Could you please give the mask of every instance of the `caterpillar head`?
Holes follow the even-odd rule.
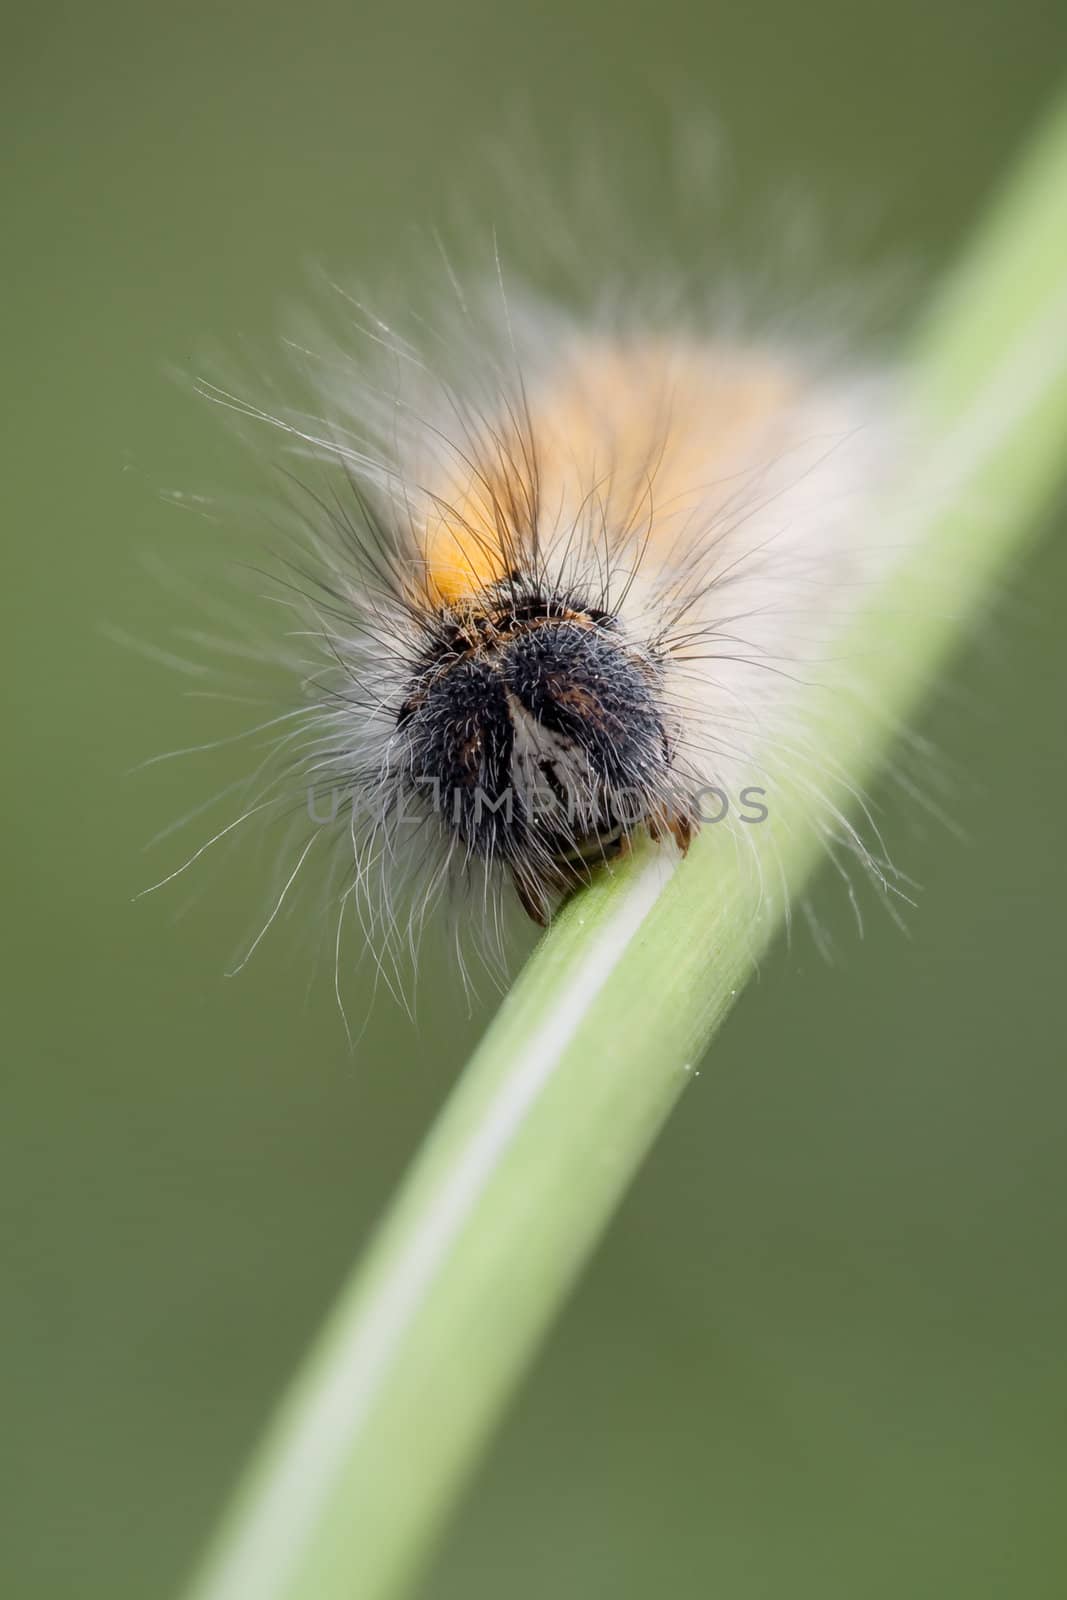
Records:
[[[401,754],[394,769],[404,790],[434,807],[441,825],[464,858],[480,857],[509,870],[526,911],[538,922],[547,921],[553,898],[585,877],[593,864],[621,852],[635,828],[666,817],[672,758],[658,663],[627,641],[615,616],[559,600],[489,592],[464,606],[441,614],[439,639],[418,666],[396,721]]]

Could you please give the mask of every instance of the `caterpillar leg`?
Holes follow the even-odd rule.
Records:
[[[658,843],[667,833],[672,837],[680,853],[684,857],[688,852],[696,827],[692,817],[684,813],[672,813],[665,810],[653,814],[648,818],[647,827],[652,840]]]
[[[528,876],[520,874],[513,869],[511,873],[512,882],[521,906],[528,917],[539,927],[547,927],[551,917],[551,902],[543,885],[536,883]]]

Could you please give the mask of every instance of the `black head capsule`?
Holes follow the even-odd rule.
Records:
[[[509,868],[526,911],[538,922],[547,922],[553,900],[588,875],[589,866],[620,852],[636,827],[669,825],[670,743],[660,703],[658,666],[626,642],[613,616],[576,610],[546,615],[527,605],[522,613],[467,618],[463,650],[453,633],[438,659],[425,662],[398,717],[406,782],[432,804],[465,858],[476,856]],[[689,838],[686,824],[673,825],[680,844]]]

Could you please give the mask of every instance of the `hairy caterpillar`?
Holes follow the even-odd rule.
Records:
[[[416,339],[350,302],[348,334],[293,341],[312,392],[307,407],[255,405],[243,390],[204,382],[202,390],[243,417],[282,429],[298,456],[285,478],[292,550],[281,566],[281,598],[304,619],[294,657],[304,702],[289,713],[238,821],[272,807],[303,814],[309,833],[259,936],[270,926],[320,836],[331,840],[338,951],[347,907],[354,906],[368,946],[413,944],[430,909],[456,882],[475,886],[473,923],[496,938],[505,885],[534,922],[546,924],[561,899],[644,832],[685,851],[699,826],[724,820],[756,857],[773,852],[772,797],[765,786],[768,758],[806,749],[805,684],[834,675],[848,692],[848,668],[834,665],[834,644],[889,555],[870,508],[894,461],[895,422],[886,379],[826,360],[815,343],[717,328],[711,319],[617,308],[583,319],[505,281],[498,262],[497,281],[476,300],[453,283],[447,306]],[[854,849],[878,877],[882,868],[844,815],[812,807],[813,824]]]

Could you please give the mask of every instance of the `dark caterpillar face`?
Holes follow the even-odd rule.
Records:
[[[466,625],[467,650],[454,650],[420,675],[397,720],[404,739],[403,771],[406,784],[432,804],[466,856],[480,856],[510,867],[529,913],[544,921],[548,895],[581,877],[585,864],[614,853],[628,833],[650,817],[664,791],[669,762],[668,739],[657,700],[657,668],[626,647],[611,619],[575,613],[563,618],[508,617],[506,626]]]

